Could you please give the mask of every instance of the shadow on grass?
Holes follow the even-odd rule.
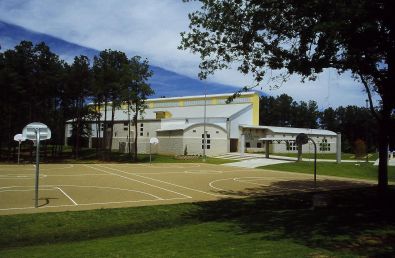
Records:
[[[342,251],[358,255],[366,255],[370,257],[395,257],[395,214],[393,205],[395,198],[395,189],[391,188],[388,193],[379,195],[375,187],[367,187],[345,190],[334,190],[323,192],[300,192],[284,195],[267,195],[256,189],[254,198],[238,199],[230,199],[214,202],[200,203],[198,212],[188,215],[203,221],[214,221],[229,222],[235,225],[231,233],[238,234],[245,234],[258,233],[263,239],[272,241],[288,239],[296,243],[314,248],[320,248],[332,251]],[[328,202],[326,207],[313,208],[313,199],[318,195],[324,195]],[[274,183],[273,185],[279,188],[294,186],[291,181]],[[305,184],[309,186],[312,182],[298,182],[298,191]],[[320,190],[325,187],[321,184]]]
[[[242,189],[238,191],[230,190],[225,189],[216,191],[216,193],[233,196],[252,197],[260,197],[268,195],[279,195],[286,194],[288,195],[294,193],[313,192],[328,191],[333,190],[366,187],[372,185],[367,183],[354,181],[323,179],[317,180],[316,185],[313,180],[287,180],[271,182],[259,181],[265,178],[257,177],[256,182],[247,180],[248,181],[240,181],[240,184],[249,185],[253,185],[253,187],[249,187]],[[253,180],[255,178],[250,178]]]

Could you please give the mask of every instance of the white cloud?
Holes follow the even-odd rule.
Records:
[[[188,30],[188,13],[197,7],[196,3],[184,3],[180,0],[89,0],[82,1],[74,0],[61,0],[57,1],[49,0],[1,0],[0,5],[0,16],[2,20],[35,31],[48,34],[77,44],[101,50],[108,48],[124,51],[130,55],[138,54],[149,59],[150,63],[181,74],[196,78],[198,71],[199,57],[188,52],[177,50],[180,40],[180,32]],[[366,97],[362,91],[362,87],[353,81],[349,74],[338,77],[334,71],[327,71],[315,81],[302,84],[294,77],[279,89],[270,91],[262,89],[270,95],[277,95],[283,93],[289,94],[296,100],[316,100],[321,107],[353,104],[364,105]],[[252,82],[251,78],[242,75],[233,69],[229,71],[221,71],[210,77],[208,80],[230,85],[243,86]]]

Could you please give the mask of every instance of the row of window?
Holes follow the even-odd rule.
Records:
[[[206,133],[206,149],[210,149],[211,147],[211,141],[210,137],[211,138],[210,134]],[[202,136],[202,149],[204,149],[204,134],[200,135]]]
[[[327,142],[327,139],[325,139],[320,143],[319,144],[319,150],[322,151],[330,151],[331,149],[331,147],[330,143]],[[286,150],[289,151],[297,151],[298,149],[298,147],[295,141],[290,141],[286,143]],[[250,142],[246,142],[245,147],[247,148],[251,148],[251,144]],[[258,142],[257,144],[257,148],[262,148],[262,143]]]

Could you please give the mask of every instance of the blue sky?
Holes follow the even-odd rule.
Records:
[[[86,47],[101,50],[109,48],[123,51],[130,56],[138,54],[149,59],[150,63],[168,70],[193,78],[197,78],[199,61],[199,57],[188,52],[176,49],[180,42],[180,32],[188,30],[188,13],[199,7],[196,3],[184,3],[180,0],[85,0],[81,1],[73,0],[0,0],[0,20],[23,27],[36,32],[43,33]],[[262,90],[269,95],[277,95],[286,93],[298,101],[303,100],[315,100],[321,108],[351,105],[364,106],[366,97],[362,85],[352,79],[349,72],[339,76],[335,70],[327,69],[313,82],[301,83],[298,77],[291,77],[289,81],[277,89],[271,89],[270,85],[263,83]],[[236,88],[251,84],[252,80],[250,76],[244,76],[235,70],[220,71],[211,77],[207,81],[234,86]]]

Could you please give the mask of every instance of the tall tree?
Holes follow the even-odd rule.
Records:
[[[153,72],[150,70],[148,61],[147,59],[143,60],[138,56],[134,56],[129,60],[128,65],[124,67],[125,71],[122,78],[123,82],[126,87],[124,87],[124,95],[123,100],[127,103],[128,107],[128,114],[130,114],[133,110],[133,116],[132,118],[135,131],[134,132],[134,146],[133,157],[135,161],[137,161],[138,143],[138,120],[144,112],[147,107],[146,100],[150,95],[155,94],[153,90],[147,82],[148,79],[152,76]],[[129,132],[129,138],[128,147],[130,152],[130,118],[128,122]]]
[[[378,184],[381,191],[388,187],[387,150],[391,128],[391,115],[395,107],[395,17],[393,13],[395,3],[390,0],[381,0],[377,1],[363,0],[342,1],[338,0],[307,0],[303,1],[287,0],[201,0],[201,9],[190,14],[190,32],[182,34],[181,49],[188,49],[201,54],[200,77],[205,78],[216,70],[228,68],[231,63],[237,62],[238,68],[244,74],[252,73],[257,83],[261,82],[268,69],[285,71],[286,75],[299,74],[303,79],[313,79],[326,68],[335,68],[341,73],[349,70],[363,86],[367,93],[371,110],[379,124],[379,167]],[[371,94],[375,90],[381,98],[381,107],[379,113],[374,110]]]
[[[114,118],[116,108],[120,106],[121,102],[122,89],[121,80],[124,69],[128,62],[127,56],[122,52],[109,49],[100,52],[99,56],[94,58],[94,62],[93,69],[95,76],[95,81],[102,90],[104,102],[104,127],[103,138],[104,146],[108,146],[108,147],[111,152],[113,138]],[[108,132],[107,115],[107,107],[109,102],[111,102],[111,113],[110,132]],[[109,139],[106,138],[110,135]]]
[[[44,43],[33,45],[32,42],[23,41],[13,49],[5,51],[2,55],[2,65],[0,75],[2,95],[2,100],[0,104],[3,116],[1,123],[1,142],[8,143],[9,147],[13,143],[12,136],[20,132],[25,124],[35,121],[40,121],[47,124],[53,130],[53,138],[51,141],[58,144],[63,134],[63,128],[60,129],[59,124],[63,124],[63,117],[58,115],[59,114],[61,86],[63,82],[64,64]]]
[[[68,74],[68,83],[63,95],[67,97],[65,101],[69,101],[69,107],[71,111],[73,122],[72,124],[73,128],[73,133],[72,137],[73,141],[73,153],[76,159],[79,157],[79,153],[81,146],[81,134],[85,134],[87,127],[84,121],[88,115],[89,109],[86,105],[86,101],[91,91],[91,72],[90,63],[88,57],[83,55],[74,58],[74,62],[69,69]]]

